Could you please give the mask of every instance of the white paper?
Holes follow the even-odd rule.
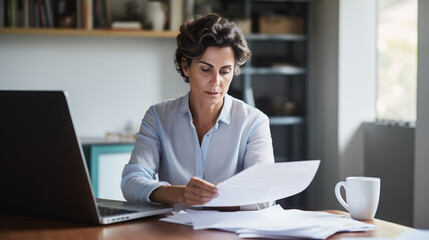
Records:
[[[275,219],[278,217],[279,211],[283,211],[282,207],[279,205],[267,208],[257,211],[246,211],[230,212],[208,211],[187,210],[192,221],[195,230],[214,228],[223,229],[227,228],[230,229],[238,229],[244,226],[249,228],[262,226],[268,227],[272,226],[264,220],[271,219]]]
[[[182,210],[183,211],[177,212],[172,212],[172,214],[174,215],[159,219],[162,221],[179,224],[190,226],[194,226],[193,225],[191,218],[190,218],[188,213]]]
[[[169,221],[168,218],[175,218],[171,222],[189,225],[190,222],[195,230],[208,229],[218,229],[235,232],[242,238],[250,238],[252,237],[280,239],[289,238],[302,238],[325,239],[337,232],[344,231],[365,231],[375,229],[375,225],[364,223],[339,215],[322,212],[316,212],[296,210],[283,210],[279,204],[278,205],[257,211],[247,211],[227,212],[187,210],[181,214],[174,214],[161,221]],[[181,215],[179,220],[178,215]]]
[[[211,201],[202,206],[238,206],[266,202],[270,202],[294,195],[306,189],[313,179],[320,163],[320,160],[312,160],[310,161],[303,161],[276,163],[263,163],[252,166],[224,181],[218,184],[217,187],[219,196]]]

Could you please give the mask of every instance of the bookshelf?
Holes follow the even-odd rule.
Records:
[[[61,0],[54,1],[48,0],[14,0],[0,1],[0,34],[49,35],[99,36],[147,37],[152,38],[175,38],[178,33],[178,27],[183,19],[182,15],[183,9],[183,0],[157,0],[156,2],[160,4],[158,14],[163,14],[164,30],[158,31],[151,30],[151,22],[148,26],[147,18],[143,19],[141,13],[150,0],[145,0],[141,2],[135,1],[120,2],[109,0],[79,0],[75,1]]]
[[[44,28],[0,28],[0,34],[17,34],[40,35],[64,35],[87,36],[117,36],[130,37],[169,38],[176,38],[178,32],[172,31],[161,31],[139,30],[140,31],[132,30],[102,30],[94,29],[96,30],[73,29],[66,29]]]

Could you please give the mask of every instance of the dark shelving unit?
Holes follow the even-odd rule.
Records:
[[[237,22],[250,19],[250,27],[245,32],[248,43],[252,53],[252,58],[244,66],[241,74],[234,79],[231,85],[229,93],[233,96],[241,99],[250,105],[255,106],[269,116],[270,121],[274,152],[276,162],[307,160],[307,106],[308,56],[308,44],[309,38],[308,31],[309,17],[308,10],[312,0],[233,0],[213,1],[207,0],[203,3],[210,5],[212,11]],[[301,30],[297,32],[287,31],[280,33],[268,33],[261,30],[260,18],[272,14],[279,16],[285,16],[302,20]],[[306,208],[306,191],[302,193],[277,201],[285,208]]]

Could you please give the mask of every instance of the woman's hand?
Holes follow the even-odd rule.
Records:
[[[206,203],[218,196],[216,185],[215,185],[204,180],[196,177],[192,177],[191,179],[185,187],[183,191],[183,193],[181,197],[181,201],[186,205],[190,206],[195,205],[201,205]]]
[[[162,186],[154,190],[150,196],[150,200],[156,202],[166,204],[182,204],[190,206],[195,205],[201,205],[206,203],[218,196],[217,189],[215,185],[197,177],[193,177],[186,186],[182,185],[178,186]]]

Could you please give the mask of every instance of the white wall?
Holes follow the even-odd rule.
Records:
[[[340,0],[339,41],[339,79],[338,103],[339,105],[338,120],[339,168],[339,175],[340,179],[344,179],[349,176],[356,175],[364,175],[364,139],[362,123],[368,121],[374,121],[375,117],[376,87],[376,15],[377,1],[371,0]]]
[[[78,132],[82,136],[102,136],[109,131],[115,132],[124,130],[127,122],[132,122],[134,129],[137,130],[144,113],[150,105],[186,93],[188,86],[176,72],[173,62],[173,58],[176,45],[175,39],[164,39],[121,37],[60,36],[22,35],[14,35],[0,34],[0,89],[63,89],[69,92],[75,121]]]
[[[429,209],[428,205],[429,199],[429,186],[428,188],[429,179],[429,109],[428,105],[429,101],[429,34],[429,17],[427,13],[429,12],[429,1],[425,0],[419,0],[418,5],[418,65],[417,112],[415,144],[415,163],[414,168],[415,172],[414,181],[414,226],[418,228],[429,228]]]
[[[337,182],[351,175],[362,175],[364,168],[364,145],[362,122],[374,119],[375,89],[375,26],[376,6],[373,0],[321,0],[312,2],[311,9],[312,22],[310,32],[309,118],[309,157],[322,160],[319,171],[309,191],[310,208],[323,209],[333,209],[340,208],[334,194],[334,187]]]

